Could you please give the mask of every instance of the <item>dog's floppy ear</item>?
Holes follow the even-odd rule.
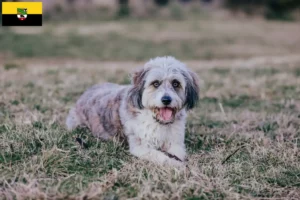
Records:
[[[189,71],[189,76],[186,76],[187,81],[186,90],[186,100],[185,105],[186,103],[186,109],[189,110],[195,107],[195,106],[199,99],[199,91],[200,93],[199,84],[199,79],[196,73]]]
[[[143,68],[140,68],[132,74],[132,76],[131,81],[133,85],[133,87],[129,92],[129,100],[132,105],[137,108],[142,109],[145,107],[142,104],[142,96],[144,88],[145,80],[144,81],[145,76],[148,71]]]

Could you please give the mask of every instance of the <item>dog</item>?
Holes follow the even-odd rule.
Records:
[[[75,107],[71,109],[67,118],[66,123],[68,130],[72,130],[77,127],[84,126],[88,128],[95,137],[106,140],[116,137],[120,139],[124,139],[129,145],[129,150],[131,154],[139,158],[157,163],[162,165],[183,166],[186,160],[186,148],[184,143],[187,112],[194,108],[199,98],[199,80],[198,76],[187,68],[185,64],[170,56],[151,59],[145,65],[134,72],[131,77],[132,85],[120,85],[112,83],[106,83],[93,86],[86,91],[78,100]]]

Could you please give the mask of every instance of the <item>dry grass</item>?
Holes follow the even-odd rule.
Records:
[[[104,143],[90,136],[87,130],[65,131],[64,122],[68,110],[83,91],[90,85],[107,81],[122,83],[128,83],[128,73],[143,62],[127,61],[89,61],[83,60],[42,58],[6,60],[1,60],[0,75],[0,199],[143,199],[295,199],[300,199],[300,157],[299,150],[300,124],[300,57],[293,42],[300,41],[292,30],[298,29],[298,24],[285,24],[285,29],[280,30],[281,24],[267,24],[265,28],[275,30],[273,40],[257,31],[248,32],[243,29],[234,41],[241,41],[249,35],[257,34],[263,42],[257,40],[256,47],[274,45],[274,49],[266,52],[259,51],[251,54],[252,58],[244,58],[243,54],[233,53],[223,59],[217,55],[222,53],[222,48],[218,51],[218,43],[210,44],[216,56],[210,61],[186,60],[187,64],[202,77],[203,84],[199,106],[190,114],[187,126],[186,142],[189,154],[188,168],[184,171],[157,166],[137,159],[131,156],[126,148],[114,141]],[[230,34],[227,26],[215,26],[219,31],[212,34],[203,32],[202,38],[211,37],[223,42],[225,33]],[[76,136],[82,138],[89,148],[82,148],[75,140]],[[142,57],[151,53],[138,51],[127,60],[133,60],[134,55]],[[171,41],[185,40],[181,34],[173,34]],[[174,50],[179,60],[184,49]],[[194,29],[190,26],[184,30],[190,32],[192,37],[198,37],[192,33]],[[165,38],[162,30],[160,37],[154,38],[158,42]],[[267,22],[249,22],[260,27]],[[274,50],[279,48],[284,54],[280,55]],[[282,38],[283,32],[289,33],[289,37]],[[113,55],[108,54],[107,60],[113,60]],[[187,54],[182,54],[183,58],[192,58]],[[177,25],[187,26],[183,21]],[[132,24],[132,26],[142,26],[142,24]],[[283,39],[275,42],[276,37]]]

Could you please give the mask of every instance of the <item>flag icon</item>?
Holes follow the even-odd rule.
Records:
[[[2,2],[2,26],[42,26],[42,2]]]

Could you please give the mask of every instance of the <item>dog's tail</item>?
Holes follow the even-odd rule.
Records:
[[[80,120],[76,112],[75,108],[72,108],[69,112],[68,117],[67,115],[66,123],[67,129],[71,131],[72,130],[73,130],[80,125]]]

